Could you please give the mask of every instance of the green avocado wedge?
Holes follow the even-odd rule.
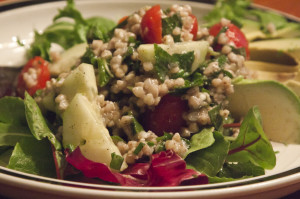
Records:
[[[242,80],[235,83],[234,86],[235,92],[229,96],[229,109],[235,119],[240,119],[244,117],[249,109],[254,106],[258,106],[262,116],[263,128],[268,138],[272,141],[288,144],[293,143],[300,143],[300,101],[296,94],[284,85],[278,82],[269,80]]]

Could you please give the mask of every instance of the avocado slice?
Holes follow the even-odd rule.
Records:
[[[168,45],[164,44],[158,44],[159,48],[160,47],[171,55],[177,53],[175,54],[179,54],[188,53],[186,52],[194,51],[195,58],[193,63],[191,69],[192,72],[196,70],[199,66],[205,59],[208,49],[209,45],[207,41],[193,41],[189,42],[181,42]],[[137,50],[139,54],[139,60],[143,62],[150,62],[155,63],[155,57],[154,44],[143,44],[139,46]]]
[[[267,62],[257,61],[251,60],[247,60],[246,62],[245,60],[245,65],[248,69],[257,71],[266,71],[273,72],[284,73],[282,72],[289,73],[298,72],[299,68],[296,66],[288,66],[284,64],[273,63]]]
[[[249,44],[249,48],[251,57],[251,60],[268,62],[272,63],[283,64],[289,66],[299,66],[300,54],[300,38],[285,38],[283,39],[266,40],[260,41],[252,42]]]
[[[284,38],[290,38],[299,37],[300,35],[300,27],[299,23],[290,22],[286,23],[285,23],[284,27],[277,30],[273,33],[269,33],[267,34],[261,30],[261,24],[257,21],[252,20],[248,19],[242,19],[241,21],[243,25],[241,29],[248,41],[252,41],[260,39],[265,39]]]
[[[259,80],[272,80],[277,81],[283,83],[289,80],[295,79],[297,77],[298,73],[299,72],[277,72],[267,71],[255,70],[253,74],[253,78]]]
[[[265,39],[267,37],[265,33],[262,32],[260,28],[260,24],[256,21],[251,20],[247,19],[242,19],[241,21],[243,25],[241,29],[241,30],[245,35],[245,36],[248,41],[252,41],[258,39]]]
[[[83,155],[88,159],[96,162],[103,163],[109,166],[112,159],[110,154],[114,153],[117,155],[122,156],[119,150],[111,138],[108,130],[104,125],[103,120],[101,116],[99,107],[94,104],[87,99],[87,97],[80,93],[75,95],[70,104],[63,114],[63,145],[65,148],[71,145],[71,146],[75,147],[79,146]],[[121,170],[124,170],[127,166],[125,162],[122,163]]]
[[[264,80],[242,80],[235,83],[234,86],[235,92],[229,96],[229,109],[231,112],[233,117],[237,119],[244,117],[249,109],[254,106],[258,106],[262,116],[264,130],[268,138],[273,141],[289,144],[290,143],[300,143],[300,100],[291,90],[279,82]]]

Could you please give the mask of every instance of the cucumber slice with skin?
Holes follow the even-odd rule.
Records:
[[[88,159],[97,162],[105,164],[109,167],[111,160],[111,154],[114,153],[121,156],[121,154],[119,150],[111,138],[107,129],[104,125],[103,120],[100,113],[100,108],[91,102],[82,94],[78,93],[75,96],[68,107],[63,114],[63,146],[66,147],[69,145],[75,146],[75,147],[79,146],[83,155]],[[124,161],[120,170],[124,170],[127,166]]]
[[[192,51],[194,51],[195,58],[191,69],[193,73],[205,59],[205,57],[207,53],[209,45],[207,41],[192,41],[190,42],[185,42],[175,43],[170,45],[162,44],[158,44],[159,47],[166,51],[170,54],[181,54],[186,53]],[[139,54],[139,60],[143,62],[148,62],[155,63],[155,59],[154,44],[143,44],[142,46],[141,44],[137,50]]]
[[[273,141],[289,144],[292,143],[300,143],[300,100],[291,90],[279,82],[267,80],[242,80],[234,84],[235,92],[229,96],[229,109],[234,118],[239,119],[245,116],[249,109],[254,106],[258,106],[262,116],[263,126],[265,132],[268,138]]]

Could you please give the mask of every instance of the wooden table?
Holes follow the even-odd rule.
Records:
[[[282,12],[287,13],[294,16],[298,17],[300,20],[300,0],[252,0],[253,3],[268,7]]]

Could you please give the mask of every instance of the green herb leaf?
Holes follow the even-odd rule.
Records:
[[[229,148],[229,142],[226,140],[224,138],[219,132],[215,131],[213,132],[215,141],[212,145],[208,147],[194,152],[188,155],[186,159],[185,160],[191,169],[192,167],[202,173],[204,173],[209,176],[214,176],[219,172],[223,165],[227,156],[227,155]]]
[[[98,83],[100,87],[103,87],[109,83],[109,82],[112,78],[113,77],[108,68],[108,66],[106,60],[101,58],[97,58],[98,72]]]
[[[180,35],[175,35],[173,34],[173,30],[177,27],[181,28],[182,26],[182,22],[181,17],[177,14],[175,14],[169,17],[163,18],[162,19],[162,34],[163,36],[168,35],[172,35],[174,39],[175,42],[180,42]]]
[[[121,156],[119,154],[118,156],[115,152],[111,154],[111,161],[110,166],[111,168],[116,170],[120,170],[121,167],[124,160],[125,159]]]
[[[183,71],[181,76],[188,76],[191,72],[191,67],[195,57],[194,58],[194,53],[193,51],[181,54],[175,54],[171,55],[156,44],[154,44],[155,58],[155,62],[154,67],[157,77],[162,81],[164,81],[167,75],[171,75],[169,73],[169,67],[172,65],[178,65],[181,70]],[[170,78],[176,78],[179,76],[177,75],[173,77]]]
[[[242,123],[240,128],[240,132],[236,140],[231,143],[230,148],[229,155],[227,159],[232,162],[246,162],[250,161],[254,164],[258,165],[266,169],[271,169],[275,167],[276,161],[276,157],[274,152],[272,146],[264,133],[262,126],[262,122],[260,113],[257,107],[254,107],[249,110]]]

